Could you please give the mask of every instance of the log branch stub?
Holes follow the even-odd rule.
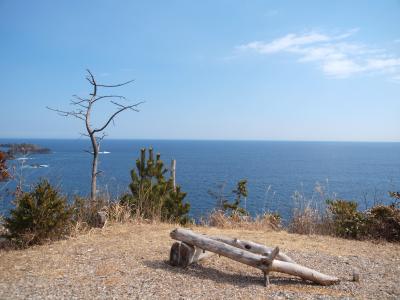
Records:
[[[264,276],[264,286],[266,287],[270,284],[269,277],[269,272],[265,272],[265,271],[263,272]]]
[[[269,260],[272,262],[276,257],[279,253],[279,248],[277,245],[268,256]]]
[[[269,263],[268,264],[267,270],[263,271],[264,277],[264,284],[266,288],[269,284],[270,283],[269,278],[269,272],[270,272],[272,267],[272,263],[276,257],[279,253],[279,247],[277,246],[270,252],[272,253],[265,253],[265,255],[268,259]]]

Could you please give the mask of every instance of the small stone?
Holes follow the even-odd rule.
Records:
[[[353,282],[359,282],[360,280],[360,275],[358,270],[357,269],[353,269],[353,279],[352,277]]]

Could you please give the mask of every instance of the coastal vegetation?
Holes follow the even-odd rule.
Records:
[[[350,239],[366,239],[385,240],[393,242],[400,242],[400,205],[399,198],[394,197],[391,203],[387,205],[381,204],[377,204],[366,210],[359,210],[357,202],[340,199],[330,199],[326,200],[326,206],[324,210],[313,209],[310,205],[305,206],[302,210],[295,209],[291,220],[288,227],[290,232],[302,234],[311,234],[330,235]]]
[[[153,149],[149,147],[146,158],[146,148],[142,148],[136,163],[136,168],[131,171],[130,193],[125,194],[114,200],[102,195],[92,202],[91,198],[75,197],[72,203],[47,181],[42,179],[31,191],[25,192],[17,188],[14,201],[15,207],[4,221],[3,235],[15,246],[24,247],[62,238],[95,227],[102,227],[108,222],[162,222],[186,224],[195,222],[189,218],[190,204],[184,201],[186,195],[174,181],[174,176],[165,176],[168,171],[158,153],[154,159]],[[232,192],[233,201],[229,201],[229,197],[219,195],[215,210],[199,221],[199,225],[223,228],[243,228],[259,230],[285,230],[289,232],[308,235],[312,234],[327,235],[349,239],[366,240],[364,239],[383,240],[391,242],[400,242],[400,198],[398,192],[391,192],[392,202],[386,205],[377,204],[366,210],[359,210],[357,202],[340,199],[326,199],[322,209],[317,209],[307,202],[294,208],[290,221],[284,223],[279,213],[267,211],[253,218],[242,205],[242,198],[248,197],[247,180],[240,180]]]

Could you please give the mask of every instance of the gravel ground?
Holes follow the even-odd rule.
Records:
[[[169,248],[173,242],[169,237],[169,233],[174,227],[168,224],[146,225],[123,224],[125,225],[114,225],[73,238],[48,245],[38,246],[25,250],[0,252],[0,299],[157,299],[161,298],[188,299],[224,299],[228,298],[257,299],[349,299],[357,298],[368,299],[400,299],[400,244],[352,241],[322,236],[307,236],[270,231],[221,229],[200,227],[192,229],[198,232],[213,234],[220,234],[252,240],[271,246],[277,245],[299,263],[325,273],[339,277],[342,281],[338,285],[323,287],[278,273],[271,273],[271,285],[267,288],[263,287],[262,272],[222,257],[214,256],[208,260],[184,269],[168,266]],[[360,272],[360,282],[351,282],[354,267]]]

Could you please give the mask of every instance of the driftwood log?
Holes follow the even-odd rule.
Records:
[[[215,240],[220,241],[235,247],[246,250],[253,253],[258,254],[265,256],[267,256],[271,254],[274,249],[251,241],[241,240],[234,238],[222,236],[210,236],[210,238]],[[294,263],[296,262],[291,258],[285,254],[281,252],[279,252],[276,257],[277,261],[278,260],[289,262]]]
[[[215,255],[215,253],[209,252],[194,246],[187,244],[183,242],[176,242],[171,246],[170,257],[170,264],[173,266],[178,266],[184,268],[193,263],[195,263]]]
[[[297,276],[305,280],[308,280],[323,285],[330,285],[339,282],[339,279],[335,277],[323,274],[314,270],[292,262],[282,261],[275,259],[279,255],[279,250],[277,247],[265,256],[253,253],[244,249],[230,245],[219,240],[216,240],[206,236],[194,233],[190,230],[182,229],[175,229],[170,234],[171,238],[182,242],[180,248],[184,244],[193,251],[193,254],[188,255],[184,263],[175,263],[178,265],[186,266],[191,263],[198,261],[200,257],[204,258],[206,255],[200,256],[203,249],[229,258],[242,263],[259,269],[264,273],[265,282],[267,285],[269,280],[268,275],[270,271],[285,273],[291,275]],[[176,243],[172,246],[175,248],[174,252],[171,247],[171,258],[173,257],[174,253],[179,253]],[[200,253],[196,259],[195,253]],[[171,263],[175,260],[171,259]]]

